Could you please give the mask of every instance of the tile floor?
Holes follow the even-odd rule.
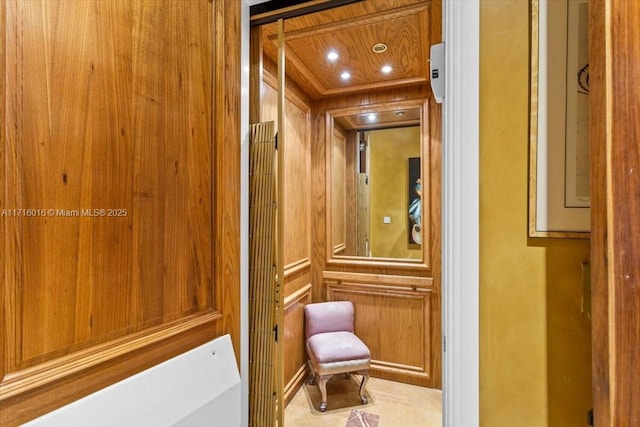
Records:
[[[344,427],[353,408],[373,414],[380,415],[378,427],[441,427],[442,419],[441,391],[427,388],[374,378],[370,379],[366,388],[369,402],[365,405],[361,404],[358,392],[360,376],[353,376],[348,379],[343,376],[339,375],[331,378],[327,386],[328,402],[327,409],[323,414],[317,410],[320,399],[320,393],[317,385],[310,385],[306,383],[302,386],[285,409],[285,427]]]

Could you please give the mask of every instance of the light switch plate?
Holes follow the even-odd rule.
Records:
[[[383,223],[386,224],[390,224],[391,222],[391,217],[389,216],[384,216],[383,219]]]

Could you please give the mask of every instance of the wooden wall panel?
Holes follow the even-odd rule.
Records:
[[[309,227],[309,206],[310,202],[309,189],[309,178],[308,180],[310,158],[309,153],[309,110],[305,111],[288,101],[286,111],[285,133],[287,142],[285,153],[284,177],[285,181],[285,209],[286,227],[284,243],[285,247],[285,266],[302,259],[309,259],[310,238]]]
[[[330,129],[326,112],[330,110],[352,108],[366,108],[371,105],[399,101],[425,100],[431,97],[429,88],[425,85],[357,94],[346,95],[319,100],[313,104],[311,119],[312,135],[311,149],[312,211],[311,215],[312,225],[312,239],[313,280],[318,286],[314,290],[314,301],[324,300],[325,289],[322,288],[322,272],[327,269],[327,223],[328,219],[326,211],[328,190],[327,175],[330,171],[330,165],[327,160],[326,143],[326,132]],[[393,263],[380,263],[367,270],[379,274],[395,274],[428,275],[428,271],[418,268],[406,268]],[[433,144],[440,144],[440,140],[431,140],[430,150],[434,150]],[[348,267],[352,272],[363,271],[353,265]],[[432,202],[431,210],[439,209],[439,204]],[[438,187],[437,194],[435,188],[433,197],[440,197],[440,191]],[[331,269],[339,270],[343,267],[331,266]],[[432,246],[431,251],[440,250]],[[437,225],[432,222],[432,229]]]
[[[345,219],[346,223],[345,232],[345,254],[357,254],[358,230],[357,223],[357,219],[359,212],[358,206],[362,201],[358,199],[358,184],[357,157],[359,157],[359,141],[357,141],[357,132],[353,130],[345,131],[345,145],[346,173],[345,196]]]
[[[430,385],[432,380],[431,363],[431,334],[430,321],[433,280],[426,278],[335,272],[326,272],[327,300],[347,300],[354,303],[356,315],[355,333],[366,343],[371,352],[371,371],[375,376],[422,385]]]
[[[608,264],[609,263],[607,194],[608,180],[608,167],[603,167],[607,162],[607,66],[606,62],[607,38],[606,28],[610,28],[606,19],[605,1],[592,1],[589,8],[590,90],[589,96],[590,108],[590,164],[591,198],[591,271],[592,289],[591,293],[592,315],[592,386],[594,402],[594,425],[609,427],[613,425],[612,402],[614,398],[610,390],[611,375],[610,346],[610,292]]]
[[[333,253],[336,255],[345,255],[346,239],[346,217],[347,213],[346,208],[347,201],[346,196],[347,180],[346,153],[346,139],[344,134],[337,129],[335,129],[331,140],[333,161],[332,168],[331,192],[332,196],[332,234]]]
[[[284,364],[285,402],[289,400],[302,383],[306,370],[306,353],[304,335],[304,318],[302,309],[306,303],[310,302],[311,259],[310,254],[311,249],[310,212],[311,199],[310,110],[308,98],[290,79],[286,84],[285,99],[285,197],[285,236],[284,240],[285,276],[284,284],[285,308],[284,334],[285,338],[285,357]],[[274,74],[276,70],[275,64],[265,58],[261,96],[261,121],[277,120],[277,84]]]
[[[235,2],[179,1],[136,0],[128,2],[83,1],[10,1],[0,7],[2,102],[1,154],[3,283],[2,296],[2,381],[0,385],[0,425],[12,425],[36,416],[227,332],[232,332],[237,352],[239,324],[239,91],[239,25],[239,6]]]
[[[285,298],[285,358],[284,362],[285,376],[285,401],[289,402],[299,387],[306,378],[307,372],[307,361],[306,344],[304,324],[304,306],[311,302],[311,284],[308,284]]]
[[[6,98],[6,57],[6,2],[0,2],[0,77],[0,109],[0,207],[6,206],[6,195],[4,190],[6,186],[6,131],[2,124],[6,123],[6,112],[5,107],[7,103]],[[7,331],[10,320],[6,318],[5,306],[8,299],[4,288],[5,278],[5,270],[4,265],[0,268],[0,283],[2,287],[0,290],[0,333],[4,334],[0,342],[0,379],[5,377],[7,366],[7,344],[6,346],[7,336],[4,331]],[[5,225],[0,222],[0,260],[6,260],[5,247],[4,243],[6,239]]]
[[[442,324],[441,257],[442,237],[441,233],[442,225],[442,105],[435,102],[429,102],[428,120],[429,124],[430,154],[430,212],[432,225],[430,241],[431,247],[432,276],[434,280],[434,290],[431,300],[431,329],[433,333],[433,344],[431,348],[432,356],[433,381],[432,387],[442,388]],[[429,36],[430,44],[436,44],[442,42],[442,0],[432,0],[430,14]]]
[[[211,115],[211,81],[206,82],[205,90],[189,92],[188,87],[211,68],[211,62],[200,63],[200,50],[186,49],[190,43],[202,43],[202,50],[211,50],[207,25],[199,34],[186,31],[172,41],[168,32],[155,31],[181,19],[198,20],[199,13],[211,20],[209,7],[187,13],[137,1],[131,8],[117,7],[115,3],[20,2],[9,19],[25,22],[8,56],[23,54],[15,64],[21,84],[12,87],[11,97],[20,103],[11,107],[9,139],[11,169],[7,174],[7,186],[13,196],[12,206],[47,210],[35,218],[17,216],[6,222],[14,239],[8,240],[8,258],[20,259],[10,283],[16,296],[16,366],[23,368],[71,350],[198,311],[211,306],[211,263],[211,151],[209,146]],[[110,19],[148,25],[133,32],[122,26],[111,32],[107,28]],[[79,36],[61,29],[80,21]],[[163,72],[167,63],[176,63],[175,76]],[[185,90],[174,90],[180,73],[185,83]],[[85,209],[98,212],[96,218],[83,215]],[[190,118],[191,111],[199,111],[201,118]],[[189,134],[188,143],[177,143]],[[182,281],[186,288],[174,286]],[[181,49],[171,49],[173,42]]]
[[[640,386],[637,379],[640,374],[640,367],[636,357],[640,348],[640,248],[638,244],[640,207],[640,120],[638,116],[640,91],[637,82],[640,77],[638,66],[640,59],[640,9],[635,1],[607,1],[600,0],[590,2],[589,42],[591,79],[590,104],[591,181],[592,195],[591,241],[593,324],[592,340],[593,364],[594,426],[637,426],[640,422]]]
[[[397,289],[382,297],[370,287],[362,294],[340,294],[341,299],[357,295],[365,306],[373,309],[378,317],[398,319],[410,329],[415,321],[421,340],[416,340],[408,359],[397,361],[391,355],[393,345],[383,340],[377,345],[382,358],[391,359],[380,363],[375,371],[376,375],[439,388],[441,383],[440,353],[441,349],[440,320],[440,199],[441,186],[440,175],[440,107],[433,102],[430,88],[425,84],[396,87],[391,89],[369,88],[370,90],[311,100],[312,92],[305,93],[288,78],[287,83],[287,105],[292,104],[305,111],[310,105],[309,142],[310,169],[306,176],[310,198],[308,222],[310,249],[307,258],[287,257],[288,272],[285,276],[285,295],[290,295],[311,282],[311,301],[326,301],[328,289],[322,273],[364,274],[370,276],[383,276],[381,287],[385,288],[397,276],[409,282],[416,280],[430,283],[428,290],[417,291],[407,290],[411,296],[391,296]],[[332,213],[326,200],[332,196],[328,176],[331,172],[326,151],[332,149],[326,135],[332,127],[328,125],[326,111],[334,109],[360,107],[408,100],[427,107],[420,119],[429,140],[424,166],[428,170],[429,196],[424,208],[428,211],[428,242],[423,263],[383,262],[374,263],[364,260],[344,263],[326,259],[332,248],[328,248],[331,236],[327,236],[327,225]],[[263,57],[265,84],[262,89],[261,118],[266,121],[271,114],[275,120],[275,63]],[[434,0],[427,7],[422,28],[433,42],[439,41],[441,29],[441,0]],[[289,327],[298,328],[297,333],[302,331],[303,325],[288,321],[285,333],[296,334]],[[409,315],[402,311],[403,304],[399,303],[400,298],[406,298],[412,308]],[[295,367],[290,367],[285,381],[296,380]],[[345,210],[349,210],[348,206],[355,206],[355,197],[346,197]],[[356,144],[355,135],[348,134],[346,144]],[[423,52],[427,52],[430,41],[424,40]],[[263,46],[266,52],[271,46],[268,38]],[[354,188],[345,188],[345,194],[354,194]],[[287,32],[292,28],[287,21]],[[336,13],[345,9],[335,9]],[[292,142],[288,138],[287,147]],[[349,243],[345,240],[345,248]]]
[[[318,100],[313,104],[312,113],[312,191],[312,264],[313,302],[325,301],[330,293],[322,274],[338,272],[386,276],[418,277],[429,278],[434,283],[429,292],[429,302],[423,307],[428,308],[428,322],[423,323],[428,330],[430,338],[425,351],[430,364],[427,378],[426,374],[408,375],[395,375],[394,379],[409,382],[416,381],[421,384],[437,388],[441,387],[441,299],[440,295],[441,195],[441,119],[439,107],[432,101],[430,89],[425,85],[357,94],[357,93]],[[429,200],[425,200],[425,210],[428,210],[429,223],[429,246],[422,249],[426,252],[424,265],[398,262],[372,262],[364,258],[357,260],[329,260],[327,256],[329,240],[327,234],[327,198],[331,192],[327,178],[330,173],[330,165],[327,160],[326,135],[331,128],[327,111],[339,109],[366,108],[371,105],[413,100],[429,100],[423,119],[424,126],[428,136],[428,155],[424,156],[423,168],[427,164]],[[388,375],[379,369],[375,374]],[[386,304],[383,300],[376,300],[376,304]]]
[[[303,260],[309,262],[310,240],[309,226],[310,202],[310,182],[309,178],[310,162],[310,132],[309,119],[310,109],[287,86],[285,105],[285,136],[287,140],[285,152],[285,218],[286,223],[285,234],[285,269],[291,268]],[[262,121],[276,120],[277,116],[277,86],[270,75],[265,72],[265,82],[262,93]]]

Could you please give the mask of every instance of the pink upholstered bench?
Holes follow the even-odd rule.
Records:
[[[360,396],[362,403],[366,404],[365,387],[369,377],[368,371],[370,366],[370,352],[368,348],[354,333],[354,308],[352,303],[348,301],[336,301],[323,303],[307,304],[305,308],[306,332],[306,345],[311,373],[310,380],[311,385],[316,379],[323,397],[318,410],[325,412],[327,404],[326,382],[335,374],[357,374],[363,376],[360,388]]]

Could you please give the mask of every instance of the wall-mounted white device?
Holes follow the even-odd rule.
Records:
[[[441,43],[430,46],[430,81],[434,97],[437,103],[442,103],[445,95],[445,43]]]

